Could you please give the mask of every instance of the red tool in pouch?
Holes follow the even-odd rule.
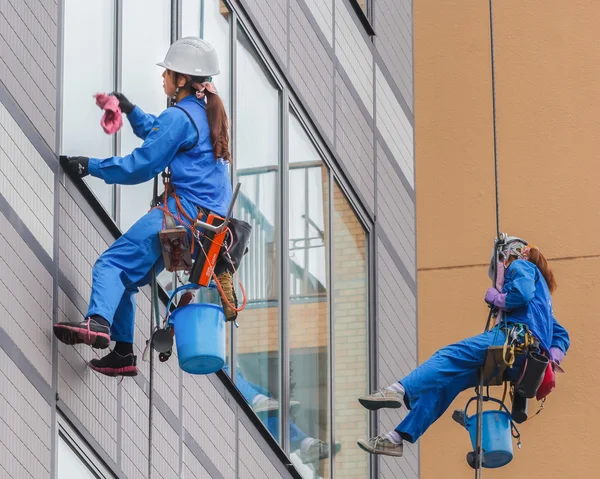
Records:
[[[204,287],[207,287],[212,278],[214,269],[227,233],[226,227],[223,231],[217,233],[207,230],[203,231],[203,238],[201,248],[198,254],[191,271],[189,281]],[[211,225],[218,226],[224,222],[225,219],[210,212],[205,222]]]

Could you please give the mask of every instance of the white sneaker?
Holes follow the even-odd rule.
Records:
[[[265,397],[257,401],[252,405],[252,407],[255,413],[259,413],[278,410],[279,408],[279,401],[275,399],[267,397]]]
[[[362,406],[369,410],[377,410],[383,408],[400,408],[404,403],[404,394],[396,391],[385,388],[382,388],[381,390],[366,396],[359,397],[358,400]]]
[[[252,407],[255,413],[260,413],[264,412],[275,411],[279,409],[279,401],[273,398],[268,397],[264,397],[252,405]],[[300,402],[292,400],[290,403],[290,408],[293,416],[297,415],[300,406]]]
[[[393,456],[396,457],[401,457],[403,454],[403,441],[398,444],[392,442],[384,436],[378,436],[371,438],[367,441],[361,440],[357,441],[358,446],[365,451],[372,454]]]

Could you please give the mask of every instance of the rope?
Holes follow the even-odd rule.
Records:
[[[501,240],[500,225],[500,209],[499,186],[499,179],[497,145],[496,99],[495,78],[494,34],[493,25],[493,0],[489,0],[490,47],[491,57],[491,75],[492,97],[493,131],[493,152],[494,162],[495,196],[496,230],[496,237]],[[482,447],[482,418],[483,406],[482,402],[483,384],[483,368],[480,372],[480,383],[477,392],[478,399],[476,444],[475,453],[476,462],[475,475],[475,479],[481,479],[482,475],[483,460]],[[491,309],[487,321],[485,331],[489,330],[493,309]],[[493,280],[495,286],[496,277]]]
[[[493,21],[493,0],[489,0],[489,11],[490,33],[491,65],[492,106],[493,120],[493,145],[495,180],[495,192],[496,214],[496,224],[497,238],[500,239],[500,210],[499,187],[499,174],[498,165],[497,142],[497,128],[495,76],[494,36]]]

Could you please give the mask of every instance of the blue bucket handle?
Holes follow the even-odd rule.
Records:
[[[171,313],[170,311],[172,303],[176,296],[176,295],[182,291],[192,289],[198,289],[198,285],[197,285],[193,283],[188,283],[190,284],[183,285],[175,289],[171,295],[167,304],[166,311],[165,324],[169,324],[170,317]]]
[[[500,404],[509,417],[511,424],[511,434],[515,439],[519,439],[519,449],[520,447],[520,433],[514,423],[511,414],[508,410],[505,404],[501,401],[495,398],[488,396],[483,396],[483,402],[494,402]],[[470,418],[467,414],[467,410],[469,406],[473,401],[478,399],[478,397],[474,395],[467,403],[465,407],[465,428],[467,428],[466,424]]]

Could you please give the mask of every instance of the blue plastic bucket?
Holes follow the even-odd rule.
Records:
[[[179,363],[182,370],[191,374],[210,374],[221,370],[225,363],[226,348],[225,317],[222,307],[214,304],[199,303],[201,304],[191,304],[175,309],[171,315],[170,322],[173,323]]]
[[[507,465],[513,458],[512,431],[512,422],[510,414],[506,411],[502,410],[490,410],[482,412],[482,435],[483,467],[488,468],[498,468]],[[477,415],[475,414],[470,417],[467,417],[465,425],[469,433],[473,449],[476,450],[477,436]],[[490,398],[496,402],[501,402]]]

